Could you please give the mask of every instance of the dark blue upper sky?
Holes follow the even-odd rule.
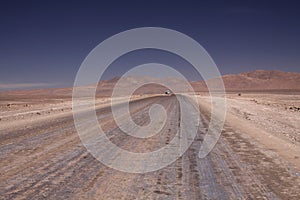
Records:
[[[186,34],[198,41],[209,53],[215,61],[222,74],[236,73],[258,69],[273,69],[300,72],[300,4],[295,1],[222,1],[206,0],[204,1],[70,1],[1,1],[0,12],[0,84],[31,83],[47,83],[62,86],[72,85],[77,71],[84,58],[94,47],[107,38],[122,31],[133,28],[150,26],[170,28]],[[160,61],[169,64],[182,71],[192,80],[200,78],[182,62],[174,62],[172,56],[157,51],[141,52],[120,61],[106,73],[105,78],[119,76],[130,68],[131,64],[140,62],[140,57],[143,61]]]

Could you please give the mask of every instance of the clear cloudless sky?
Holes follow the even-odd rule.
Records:
[[[107,38],[122,31],[139,27],[163,27],[173,29],[184,33],[198,41],[208,52],[213,58],[222,74],[237,73],[259,69],[300,72],[300,1],[255,0],[251,1],[232,1],[228,0],[220,1],[213,0],[191,1],[124,1],[45,1],[16,0],[10,1],[3,0],[0,6],[0,84],[44,83],[40,85],[72,86],[77,71],[85,57],[94,47]],[[160,61],[171,65],[186,75],[191,80],[196,80],[200,77],[182,61],[178,60],[172,55],[157,51],[144,51],[117,60],[105,74],[104,79],[108,79],[120,75],[130,69],[133,64],[139,64],[143,62]]]

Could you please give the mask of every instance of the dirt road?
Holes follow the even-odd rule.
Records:
[[[197,157],[209,118],[204,112],[201,118],[203,124],[191,146],[185,154],[170,165],[160,170],[143,174],[133,174],[116,171],[102,164],[90,155],[82,144],[75,129],[72,115],[52,118],[43,122],[28,124],[25,129],[6,129],[0,131],[0,199],[300,199],[300,187],[299,172],[295,171],[289,164],[270,149],[266,148],[246,135],[234,130],[229,126],[225,126],[222,135],[213,151],[202,160]],[[109,106],[97,110],[99,122],[112,142],[124,149],[134,152],[147,152],[156,150],[168,144],[175,135],[180,125],[180,111],[178,102],[175,96],[163,96],[161,97],[152,97],[131,102],[130,109],[133,120],[140,125],[147,125],[150,119],[148,113],[149,108],[153,103],[163,105],[167,111],[168,117],[164,127],[159,134],[147,139],[134,138],[123,133],[115,124]]]

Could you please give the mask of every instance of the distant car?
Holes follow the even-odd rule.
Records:
[[[170,90],[166,90],[165,93],[167,95],[171,95],[171,91]]]

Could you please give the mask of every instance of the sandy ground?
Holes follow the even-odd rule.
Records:
[[[299,172],[300,168],[300,161],[299,157],[300,153],[300,108],[300,95],[286,94],[273,94],[251,93],[245,93],[240,95],[236,94],[227,94],[226,97],[227,110],[226,123],[238,131],[242,132],[251,137],[260,144],[261,144],[277,153],[292,164]],[[200,104],[203,104],[204,109],[210,107],[211,101],[207,94],[203,94],[199,96]]]
[[[90,155],[82,145],[75,129],[71,109],[71,101],[62,99],[44,100],[30,100],[18,99],[1,101],[0,142],[0,199],[295,199],[299,199],[300,182],[299,165],[299,111],[295,108],[299,107],[300,97],[296,95],[254,94],[229,94],[227,100],[228,110],[226,123],[220,139],[211,153],[203,159],[199,159],[197,155],[206,132],[209,121],[209,98],[204,95],[199,95],[202,125],[193,143],[186,153],[172,164],[160,170],[144,174],[135,174],[120,172],[106,167]],[[149,121],[147,114],[150,106],[157,103],[164,106],[168,114],[166,124],[160,133],[146,140],[129,137],[117,127],[112,117],[108,99],[98,99],[96,104],[99,122],[111,140],[120,147],[135,152],[153,151],[169,143],[176,133],[180,126],[179,121],[180,117],[179,106],[174,96],[139,97],[131,103],[131,114],[134,121],[140,125],[146,125]]]
[[[14,97],[16,98],[3,99],[5,100],[0,99],[0,130],[10,129],[27,128],[32,123],[42,123],[50,119],[59,117],[68,116],[72,115],[72,100],[68,98],[63,98],[59,99],[53,98],[49,99],[45,98],[37,98],[31,99]],[[107,106],[111,104],[111,98],[98,98],[95,102],[95,108],[101,108]],[[135,100],[156,95],[136,95],[131,97],[132,100]],[[125,98],[119,97],[116,101],[123,102]],[[82,104],[87,103],[83,99]]]
[[[227,100],[227,104],[229,113],[239,117],[241,119],[245,119],[254,125],[254,124],[258,127],[283,139],[287,139],[291,142],[299,145],[300,139],[300,95],[268,94],[242,94],[242,96],[238,96],[235,94],[229,94]]]

